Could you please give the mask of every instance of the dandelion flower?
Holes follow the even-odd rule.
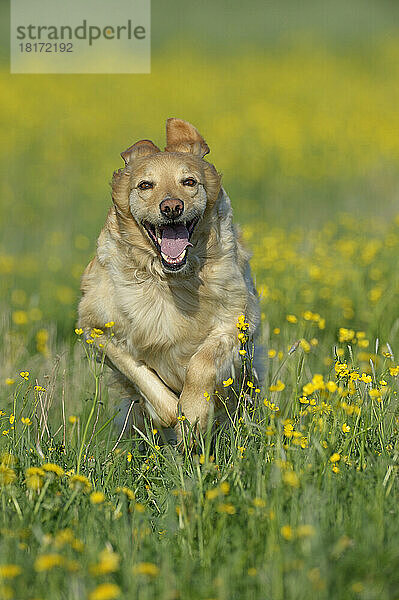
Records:
[[[149,562],[141,562],[133,566],[133,573],[135,574],[146,575],[153,577],[154,577],[158,576],[159,572],[159,567],[153,563]]]
[[[43,484],[43,479],[45,472],[41,468],[35,467],[31,467],[26,470],[25,474],[26,478],[26,484],[28,488],[34,491],[38,491],[42,488]]]
[[[285,385],[282,381],[278,379],[276,383],[270,386],[269,389],[272,392],[279,392],[284,390],[285,389]]]
[[[0,565],[0,579],[10,578],[9,579],[16,577],[23,571],[19,565],[11,564],[3,564],[5,565]]]
[[[88,596],[89,600],[113,600],[117,599],[120,595],[121,591],[118,585],[111,583],[103,583],[96,587]]]
[[[105,499],[105,495],[100,491],[95,491],[91,493],[90,498],[90,502],[93,504],[99,504],[103,503]]]
[[[283,476],[283,480],[285,484],[291,487],[295,488],[299,487],[300,484],[299,479],[295,472],[291,470],[289,470],[284,472]]]
[[[69,484],[72,489],[76,490],[80,490],[86,493],[90,492],[92,487],[91,483],[87,477],[83,475],[76,475],[78,474],[71,476],[70,482]]]
[[[124,486],[125,487],[117,487],[116,489],[116,493],[121,493],[125,495],[129,500],[133,500],[135,499],[135,495],[133,491],[129,488]]]
[[[294,536],[294,534],[293,530],[291,526],[287,524],[287,525],[282,526],[280,530],[282,537],[288,541],[292,540]]]
[[[46,463],[42,465],[42,469],[46,472],[51,473],[53,473],[59,477],[62,477],[65,473],[63,469],[59,466],[53,463]]]
[[[36,559],[34,567],[37,572],[42,572],[50,570],[58,566],[63,566],[64,560],[62,556],[56,553],[45,554],[40,556]]]
[[[219,503],[217,507],[218,512],[227,514],[232,515],[236,513],[236,510],[233,504],[229,503]]]
[[[109,549],[105,548],[99,555],[99,561],[96,565],[91,565],[89,570],[92,575],[102,575],[111,573],[117,571],[119,567],[120,558],[118,554]]]
[[[339,462],[341,458],[340,454],[335,452],[330,457],[330,462],[333,463]]]

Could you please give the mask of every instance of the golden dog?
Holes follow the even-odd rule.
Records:
[[[236,325],[239,316],[244,314],[248,325],[247,335],[254,336],[259,323],[258,299],[251,277],[247,253],[244,249],[233,224],[230,200],[221,186],[221,177],[212,165],[202,158],[210,151],[203,138],[191,124],[179,119],[167,119],[167,146],[163,152],[149,140],[140,140],[121,154],[126,166],[114,173],[112,184],[112,205],[98,240],[96,257],[89,263],[82,277],[82,296],[79,307],[79,325],[88,337],[94,328],[102,329],[106,322],[114,321],[113,336],[104,341],[104,336],[93,341],[101,343],[107,359],[122,376],[125,387],[132,402],[139,399],[141,408],[150,415],[158,426],[171,427],[178,425],[178,415],[182,413],[192,426],[206,428],[214,393],[240,364],[238,331]]]

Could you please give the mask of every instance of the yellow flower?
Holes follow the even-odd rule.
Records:
[[[29,371],[22,371],[21,370],[20,375],[23,379],[28,380],[29,376]]]
[[[358,346],[362,348],[365,348],[369,346],[369,340],[363,339],[358,341]]]
[[[141,562],[133,566],[133,573],[135,574],[146,575],[153,577],[154,577],[158,576],[159,572],[159,567],[153,563],[149,562]]]
[[[13,578],[19,575],[22,571],[21,567],[19,565],[11,564],[3,564],[5,565],[0,565],[0,579],[11,578]]]
[[[334,393],[338,388],[337,384],[336,383],[332,381],[328,381],[326,384],[326,388],[330,393]]]
[[[114,326],[115,325],[114,321],[110,321],[106,323],[105,323],[104,327],[106,328],[110,328]]]
[[[70,424],[74,424],[78,421],[78,417],[74,415],[71,415],[68,420]]]
[[[42,469],[46,472],[53,473],[57,475],[58,477],[62,477],[65,474],[63,469],[59,466],[53,463],[46,463],[42,465]]]
[[[340,469],[339,468],[335,463],[332,467],[333,474],[334,473],[336,474],[339,473]]]
[[[92,575],[102,575],[111,573],[117,571],[119,567],[120,558],[118,554],[109,549],[105,548],[99,555],[99,561],[96,565],[91,565],[89,569]]]
[[[75,328],[75,334],[80,335],[84,334],[83,333],[83,329],[81,328]]]
[[[11,414],[9,418],[9,421],[11,425],[14,423],[15,419],[15,415],[13,414]]]
[[[277,354],[276,350],[274,349],[270,349],[268,352],[269,359],[270,358],[274,358]]]
[[[280,333],[280,328],[274,328],[273,332],[275,335],[279,335]]]
[[[330,462],[333,463],[339,462],[341,457],[340,454],[335,452],[330,457]]]
[[[117,487],[116,489],[116,493],[121,493],[125,495],[129,500],[133,500],[135,499],[135,495],[133,491],[130,488],[126,487]]]
[[[43,485],[43,478],[45,474],[42,468],[36,467],[30,467],[25,471],[26,479],[26,484],[28,488],[34,491],[39,491]]]
[[[91,600],[114,600],[120,596],[121,591],[118,585],[111,583],[103,583],[98,586],[89,594],[88,599]]]
[[[292,423],[288,420],[287,419],[284,423],[284,427],[283,432],[285,436],[289,438],[293,436],[294,432],[294,427]]]
[[[266,505],[266,503],[262,498],[256,497],[253,500],[253,505],[257,508],[264,508]]]
[[[308,396],[312,394],[315,390],[313,383],[308,383],[303,386],[303,394],[304,396]]]
[[[299,479],[295,472],[291,470],[288,470],[283,473],[283,482],[289,486],[295,488],[299,487],[300,483]]]
[[[72,489],[76,490],[80,490],[86,493],[90,492],[92,487],[91,483],[87,477],[83,475],[73,475],[70,480],[69,484]]]
[[[17,310],[12,313],[12,318],[13,322],[17,325],[24,325],[28,323],[28,315],[25,311],[21,310]]]
[[[348,426],[345,422],[342,426],[342,429],[343,433],[348,433],[350,430],[350,426]]]
[[[227,514],[231,515],[235,514],[236,510],[234,506],[230,503],[219,503],[217,507],[218,512]]]
[[[294,324],[297,323],[298,319],[297,318],[294,314],[289,314],[286,316],[286,320],[290,323]]]
[[[366,383],[370,383],[372,382],[372,378],[371,376],[364,373],[363,372],[359,379],[363,382]]]
[[[23,417],[22,416],[21,421],[24,425],[30,426],[32,423],[31,419],[27,417]]]
[[[305,524],[297,527],[296,532],[297,537],[301,538],[314,536],[315,532],[314,526]]]
[[[93,344],[94,342],[94,340],[90,338],[89,338],[85,340],[87,344]]]
[[[228,387],[228,386],[232,385],[233,381],[233,380],[230,376],[230,378],[222,382],[224,387]]]
[[[279,392],[284,390],[285,389],[285,385],[282,381],[278,379],[276,383],[270,386],[269,389],[272,392]]]
[[[37,572],[42,572],[50,570],[58,566],[63,566],[64,560],[62,556],[56,553],[50,553],[48,554],[44,554],[40,556],[36,559],[34,567]]]
[[[246,350],[245,349],[241,349],[240,351],[239,349],[239,354],[243,356],[247,354]]]
[[[230,489],[230,484],[226,481],[225,481],[221,483],[219,487],[221,492],[225,495],[229,493]]]
[[[354,339],[355,335],[355,331],[344,328],[340,328],[339,331],[339,342],[343,343],[344,342],[348,342]]]
[[[99,337],[104,334],[103,330],[97,328],[93,328],[91,332],[91,336],[94,337]]]
[[[369,390],[369,393],[370,397],[374,399],[378,399],[379,398],[381,394],[380,395],[380,390],[377,389],[377,388],[373,388]]]
[[[264,405],[272,411],[275,412],[279,412],[280,409],[279,408],[276,404],[271,402],[265,398],[264,401]]]
[[[390,375],[395,377],[399,375],[399,365],[398,365],[394,367],[389,367],[389,369]]]
[[[283,538],[289,541],[293,539],[294,535],[294,533],[292,527],[289,525],[286,525],[282,526],[280,531]]]
[[[206,497],[208,500],[212,500],[219,496],[220,490],[217,488],[212,488],[214,489],[207,490],[206,493]]]
[[[100,504],[104,502],[105,498],[105,495],[100,491],[95,491],[91,493],[90,498],[91,503],[97,505],[95,504]]]
[[[245,319],[244,315],[240,315],[238,318],[236,326],[239,330],[244,331],[245,331],[248,329],[249,325],[246,321],[245,323]]]
[[[315,374],[312,379],[312,383],[314,388],[314,391],[323,390],[325,389],[324,379],[322,374]]]
[[[13,385],[15,383],[15,379],[11,378],[6,378],[5,380],[5,384],[8,385]]]

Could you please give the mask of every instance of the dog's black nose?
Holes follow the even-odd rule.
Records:
[[[170,219],[175,219],[179,217],[183,212],[184,208],[184,204],[182,200],[175,198],[165,198],[160,204],[160,210],[162,215]]]

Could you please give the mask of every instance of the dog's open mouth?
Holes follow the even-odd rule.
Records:
[[[185,223],[181,222],[158,226],[144,221],[143,225],[160,255],[163,266],[169,270],[176,271],[180,270],[186,263],[187,257],[187,247],[192,246],[190,239],[198,220],[197,218]]]

